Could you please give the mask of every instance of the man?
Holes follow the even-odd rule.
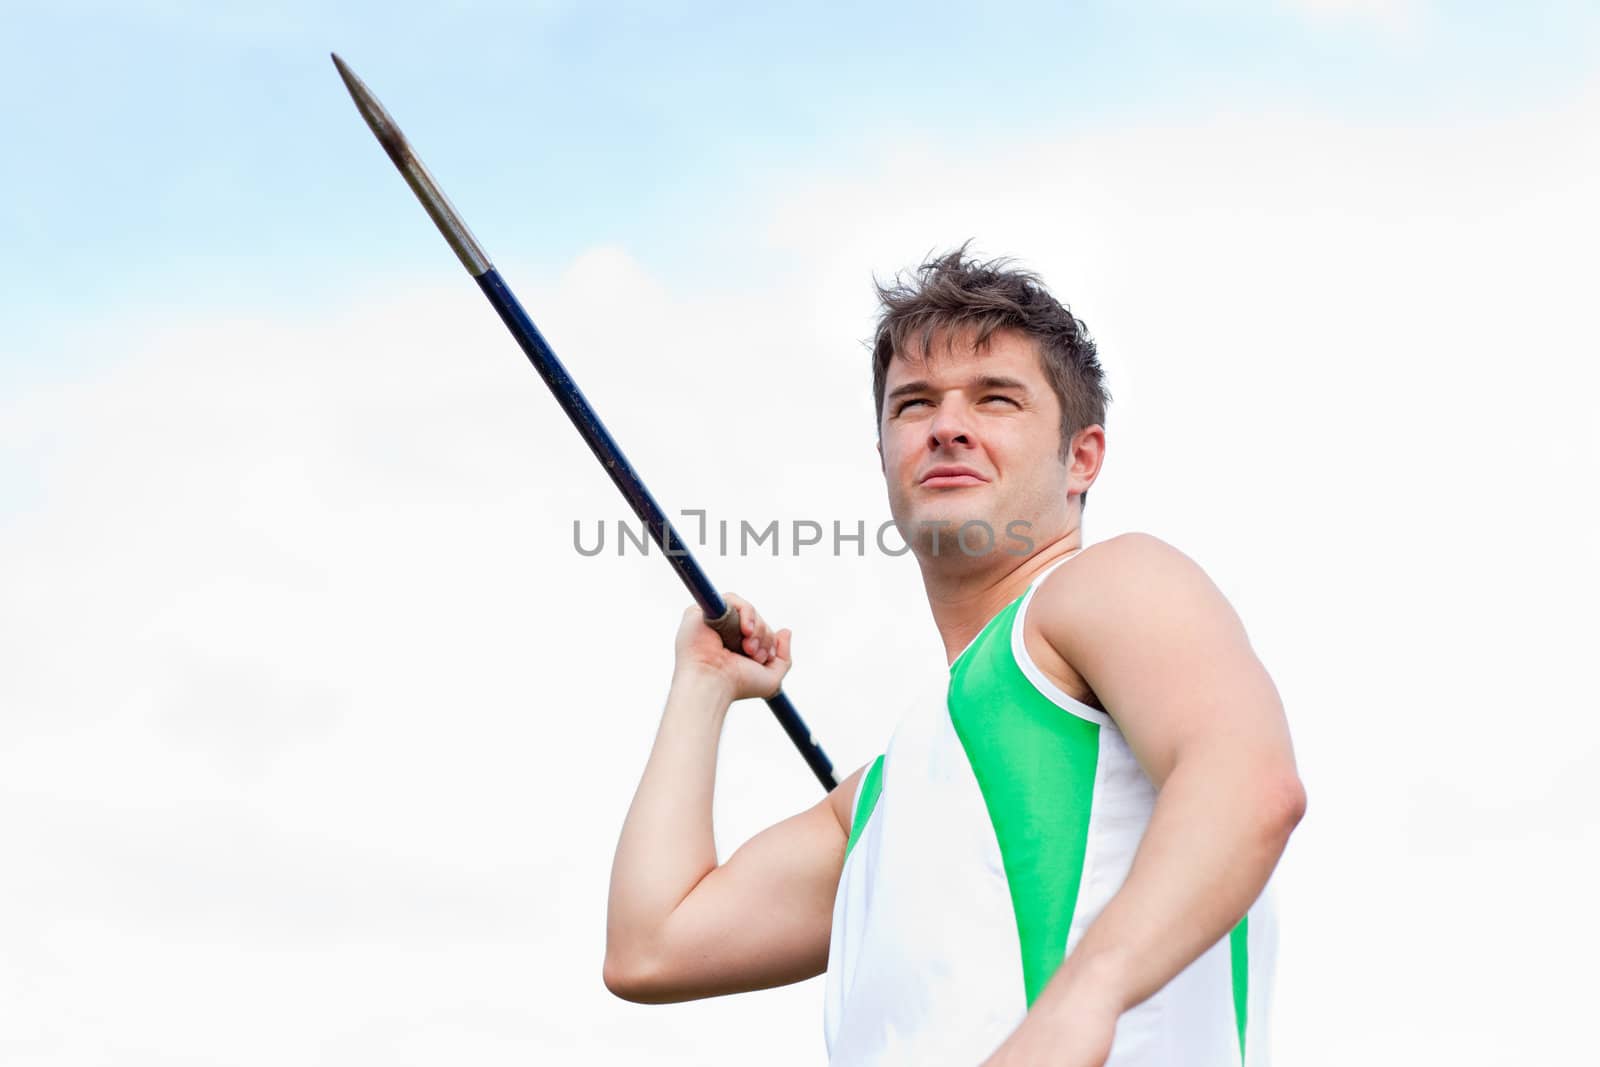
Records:
[[[1086,329],[1029,274],[967,259],[964,249],[923,265],[910,280],[884,288],[874,356],[880,456],[893,516],[912,545],[950,665],[948,693],[901,722],[884,752],[815,806],[758,834],[718,867],[712,835],[712,788],[719,731],[731,701],[774,693],[791,665],[791,632],[773,629],[739,597],[745,656],[731,655],[691,607],[677,635],[675,672],[658,735],[619,841],[610,888],[605,983],[620,997],[654,1004],[770,987],[827,972],[825,1023],[831,1063],[1206,1067],[1266,1063],[1265,1021],[1275,931],[1264,887],[1305,805],[1281,703],[1231,607],[1196,564],[1160,539],[1132,533],[1082,548],[1082,505],[1105,457],[1103,376]]]

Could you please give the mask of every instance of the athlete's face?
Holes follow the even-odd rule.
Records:
[[[1061,406],[1045,375],[1035,343],[1021,334],[1001,329],[981,351],[959,335],[947,349],[945,336],[935,336],[928,361],[895,356],[887,371],[884,408],[880,413],[880,450],[892,514],[920,556],[938,551],[939,556],[983,556],[985,543],[993,543],[989,551],[1028,554],[1007,528],[1016,522],[1024,537],[1039,543],[1065,531],[1071,517],[1072,462],[1061,459]]]

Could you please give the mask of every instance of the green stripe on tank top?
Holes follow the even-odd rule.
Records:
[[[985,801],[998,842],[1017,924],[1026,999],[1029,1008],[1062,962],[1075,911],[1084,864],[1099,750],[1100,726],[1063,709],[1041,694],[1022,672],[1011,651],[1012,626],[1021,598],[997,615],[951,667],[948,710]]]
[[[859,787],[856,810],[846,848],[846,859],[855,845],[874,809],[881,791],[884,756],[879,755],[864,775]]]
[[[1248,925],[1249,917],[1247,913],[1230,933],[1230,944],[1232,984],[1235,1016],[1242,1064],[1245,1059],[1245,1044],[1248,1020],[1247,1014],[1249,974],[1248,963]]]

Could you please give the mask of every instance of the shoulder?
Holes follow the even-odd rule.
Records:
[[[1069,564],[1059,567],[1040,585],[1037,595],[1039,599],[1063,600],[1062,591],[1068,589],[1082,591],[1116,585],[1193,581],[1206,576],[1197,563],[1174,546],[1152,534],[1134,531],[1086,546]]]
[[[1083,556],[1088,559],[1091,554],[1103,563],[1108,561],[1122,564],[1160,560],[1189,560],[1188,556],[1166,541],[1150,533],[1139,531],[1130,531],[1091,545],[1084,550]]]
[[[1119,641],[1176,624],[1179,629],[1224,624],[1235,619],[1231,607],[1201,566],[1172,544],[1145,532],[1129,532],[1087,547],[1072,562],[1057,568],[1038,588],[1030,615],[1036,616],[1041,636],[1072,664],[1104,641]]]
[[[1277,738],[1285,735],[1282,704],[1234,609],[1198,564],[1169,544],[1145,534],[1129,534],[1083,551],[1080,566],[1061,566],[1038,591],[1049,596],[1038,619],[1042,638],[1090,684],[1149,775],[1159,787],[1185,744],[1217,736]]]

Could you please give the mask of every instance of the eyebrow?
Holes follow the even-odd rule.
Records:
[[[987,375],[969,379],[966,384],[968,388],[986,389],[1010,389],[1028,393],[1028,388],[1025,383],[1017,379],[1000,376]],[[913,394],[931,392],[932,388],[931,384],[923,379],[901,385],[888,394],[886,402],[892,401],[904,396]]]

